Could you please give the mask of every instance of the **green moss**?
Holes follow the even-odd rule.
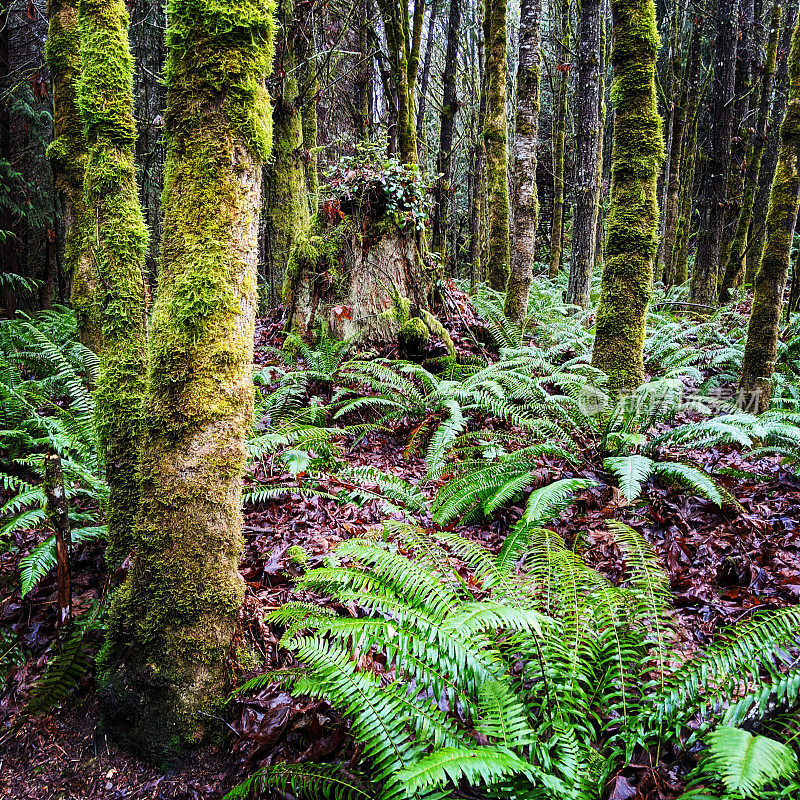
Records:
[[[430,339],[430,333],[424,321],[418,317],[412,317],[404,322],[401,326],[398,333],[398,340],[401,353],[413,353],[421,351],[428,343]]]
[[[244,587],[236,569],[242,553],[241,477],[246,459],[244,439],[251,426],[254,396],[251,371],[256,294],[257,221],[263,156],[268,148],[271,119],[263,88],[272,48],[271,5],[264,0],[235,5],[202,0],[170,0],[168,44],[167,155],[159,291],[151,319],[144,449],[141,461],[141,500],[136,552],[128,580],[113,600],[99,679],[107,723],[128,745],[156,758],[176,745],[196,744],[215,730],[207,715],[217,713],[224,696],[226,680],[225,659],[233,636]]]
[[[600,302],[597,315],[596,334],[592,364],[607,373],[612,393],[636,388],[644,380],[643,352],[646,313],[652,291],[653,266],[657,251],[658,207],[656,197],[656,184],[664,149],[661,118],[658,114],[655,87],[655,62],[659,43],[655,22],[655,8],[652,0],[612,0],[614,40],[612,56],[614,73],[611,96],[615,106],[615,119],[612,155],[612,185]]]
[[[109,490],[107,560],[116,566],[134,545],[139,492],[138,458],[141,445],[145,383],[145,293],[142,274],[148,238],[139,204],[134,162],[135,124],[132,111],[132,61],[127,38],[128,17],[123,0],[80,0],[81,78],[78,90],[78,104],[84,124],[88,150],[84,177],[85,231],[95,282],[92,301],[102,321],[103,346],[96,395],[97,426],[106,467]]]

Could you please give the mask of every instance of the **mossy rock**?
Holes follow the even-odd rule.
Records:
[[[414,317],[409,319],[401,325],[398,334],[398,340],[400,355],[404,358],[412,358],[420,354],[425,347],[429,344],[430,338],[430,332],[424,321],[418,317]]]

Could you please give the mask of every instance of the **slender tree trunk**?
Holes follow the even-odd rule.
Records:
[[[604,5],[601,1],[601,12],[600,75],[599,83],[600,105],[600,114],[598,134],[597,171],[597,192],[596,196],[597,212],[595,230],[595,242],[594,267],[596,271],[602,272],[603,266],[603,246],[604,240],[603,205],[604,142],[607,113],[605,99],[605,81],[604,77],[607,58],[606,52],[607,44],[606,27]]]
[[[417,138],[421,143],[425,138],[424,121],[428,95],[428,89],[437,17],[438,7],[438,0],[433,0],[429,17],[426,49],[418,95],[419,97],[416,122]],[[448,53],[449,51],[450,33],[448,28]],[[446,61],[445,68],[446,73],[448,61]]]
[[[238,7],[232,16],[227,6],[172,0],[169,6],[166,130],[168,148],[164,232],[159,289],[150,328],[146,438],[142,462],[142,497],[137,549],[128,579],[114,598],[98,677],[107,728],[127,745],[153,757],[163,757],[182,745],[195,745],[219,728],[214,720],[226,696],[226,661],[244,588],[237,570],[242,551],[241,478],[246,459],[245,438],[252,424],[253,394],[251,371],[256,298],[257,237],[262,164],[271,146],[271,113],[264,81],[270,70],[273,25],[271,3],[261,0]]]
[[[304,16],[304,23],[300,24],[295,37],[295,53],[302,76],[298,96],[301,105],[302,121],[302,135],[303,159],[309,209],[312,215],[317,212],[319,187],[317,145],[318,124],[319,70],[315,56],[317,52],[317,21],[313,6]]]
[[[761,161],[763,154],[770,108],[772,101],[772,84],[775,71],[779,28],[780,28],[781,8],[778,0],[774,0],[770,22],[770,30],[762,78],[762,86],[757,120],[751,147],[746,157],[746,168],[745,182],[737,225],[720,291],[720,303],[727,303],[730,299],[733,288],[741,283],[744,267],[744,259],[748,233],[752,219]]]
[[[490,287],[500,292],[505,291],[510,269],[510,212],[508,180],[506,96],[507,92],[507,0],[485,0],[486,82],[486,113],[484,133],[486,152],[486,174],[488,197],[487,279]]]
[[[451,195],[451,164],[455,118],[459,106],[456,94],[456,73],[457,69],[461,14],[460,0],[450,0],[447,46],[443,76],[443,97],[441,117],[439,150],[437,160],[437,173],[441,176],[437,181],[435,190],[436,202],[433,219],[432,248],[439,253],[444,263],[449,225],[449,211]]]
[[[612,0],[613,28],[612,60],[614,77],[612,88],[615,110],[612,156],[612,183],[604,268],[592,364],[607,373],[611,395],[636,388],[644,379],[643,354],[646,314],[652,291],[653,268],[658,246],[657,179],[664,153],[662,122],[658,112],[655,84],[655,63],[659,44],[653,0]]]
[[[372,92],[373,64],[371,38],[371,16],[373,7],[370,0],[364,0],[361,8],[358,32],[358,51],[360,55],[359,64],[356,73],[354,106],[356,111],[355,118],[356,136],[361,141],[368,142],[370,138],[370,99]]]
[[[591,280],[595,254],[599,183],[598,178],[600,111],[602,100],[600,93],[600,47],[601,43],[600,18],[600,0],[581,0],[579,61],[578,66],[578,92],[576,100],[576,116],[580,121],[577,134],[575,188],[576,199],[573,220],[572,254],[566,298],[566,302],[585,308],[589,306]]]
[[[53,100],[54,139],[47,151],[53,174],[55,187],[61,199],[64,218],[65,238],[64,269],[71,278],[71,301],[77,317],[78,337],[82,344],[98,354],[102,348],[102,316],[97,297],[99,288],[88,250],[83,189],[87,152],[86,139],[78,105],[78,88],[81,72],[80,35],[78,23],[78,0],[48,0],[49,27],[46,48],[46,59],[51,72]]]
[[[774,94],[760,170],[752,220],[748,237],[748,243],[745,254],[745,284],[752,285],[759,268],[764,247],[769,194],[777,163],[779,138],[775,124],[784,117],[788,87],[788,56],[792,34],[797,17],[798,7],[795,1],[787,9],[779,38],[776,72],[774,82]]]
[[[561,267],[563,244],[564,186],[565,169],[564,164],[564,157],[568,104],[570,32],[570,0],[560,0],[561,17],[558,73],[559,77],[557,103],[555,111],[553,141],[553,206],[551,222],[551,237],[549,275],[551,279],[556,278]]]
[[[673,285],[675,281],[673,258],[672,258],[678,223],[679,197],[681,185],[685,178],[686,149],[684,143],[687,126],[693,122],[689,115],[692,110],[690,98],[691,88],[699,79],[700,60],[703,24],[701,17],[697,16],[693,19],[688,54],[684,65],[679,98],[674,111],[671,142],[670,165],[665,205],[664,233],[662,247],[664,258],[663,283],[668,286]]]
[[[275,83],[272,117],[273,154],[265,169],[265,185],[264,202],[268,253],[273,275],[285,277],[294,245],[307,234],[311,223],[305,156],[303,99],[299,93],[299,67],[296,46],[302,34],[295,20],[294,3],[290,0],[283,0],[278,9],[278,34],[281,46],[278,52],[280,60],[276,59],[274,76],[285,76]]]
[[[694,303],[712,305],[717,304],[722,240],[725,217],[726,194],[734,119],[734,93],[736,69],[736,53],[738,22],[738,0],[719,0],[716,14],[717,32],[714,55],[714,74],[712,87],[710,143],[701,192],[701,219],[696,259],[691,281],[691,298]]]
[[[766,224],[766,242],[760,267],[755,281],[753,302],[746,343],[739,390],[746,401],[756,400],[759,411],[765,411],[769,404],[772,378],[775,365],[779,327],[783,306],[783,297],[788,273],[792,240],[800,201],[800,18],[794,27],[788,63],[790,82],[786,112],[781,126],[778,161],[770,195]]]
[[[80,0],[79,11],[82,71],[78,100],[88,144],[84,186],[88,245],[97,288],[96,301],[101,314],[103,346],[96,394],[97,423],[109,487],[107,562],[118,565],[136,544],[135,526],[139,497],[139,453],[141,449],[146,367],[146,305],[143,272],[148,238],[139,201],[134,154],[136,135],[131,87],[133,63],[128,43],[128,17],[123,0]]]
[[[410,53],[413,46],[409,41],[408,15],[404,0],[378,0],[386,34],[392,78],[397,95],[397,128],[398,150],[401,161],[405,164],[414,164],[418,161],[416,132],[413,109],[413,89],[416,66]],[[416,59],[418,64],[418,43]]]
[[[515,132],[511,157],[511,184],[513,192],[514,224],[511,266],[505,303],[505,313],[509,318],[518,322],[525,318],[535,256],[539,209],[536,175],[540,103],[541,64],[540,36],[542,0],[522,0],[520,9],[519,54],[516,91],[517,101]]]

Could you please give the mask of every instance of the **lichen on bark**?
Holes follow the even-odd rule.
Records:
[[[654,261],[657,250],[658,208],[656,196],[657,177],[664,153],[662,122],[658,112],[655,85],[655,63],[659,44],[653,0],[612,0],[613,28],[613,79],[611,97],[615,112],[612,152],[612,181],[603,273],[592,364],[607,373],[612,394],[633,389],[644,380],[643,353],[646,314],[651,295]]]
[[[182,745],[197,744],[218,728],[209,715],[217,715],[226,691],[225,658],[232,640],[243,589],[237,569],[242,549],[241,478],[245,462],[245,437],[252,423],[253,397],[251,369],[256,298],[257,225],[262,167],[271,145],[271,109],[264,82],[272,60],[273,10],[268,0],[249,0],[233,5],[221,0],[169,0],[166,131],[167,155],[161,271],[151,326],[141,500],[137,548],[128,579],[115,596],[108,621],[107,640],[99,660],[99,685],[107,727],[125,744],[151,757],[164,757]]]
[[[102,324],[102,347],[96,394],[96,420],[109,486],[107,562],[113,566],[121,562],[134,545],[139,492],[138,458],[141,445],[146,354],[146,301],[143,270],[148,238],[139,201],[135,175],[134,150],[136,127],[133,115],[132,85],[133,63],[128,43],[128,16],[123,0],[80,0],[79,15],[82,66],[78,97],[88,148],[84,179],[85,233],[95,289],[95,302]]]
[[[753,301],[739,386],[744,400],[749,404],[754,397],[761,412],[768,407],[777,352],[779,325],[783,307],[783,298],[789,267],[791,246],[800,200],[800,16],[793,31],[788,62],[789,78],[789,91],[786,110],[781,126],[778,160],[770,194],[766,223],[766,240],[760,266],[755,279]]]

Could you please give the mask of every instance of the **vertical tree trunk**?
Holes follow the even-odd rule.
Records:
[[[372,45],[370,40],[372,5],[371,0],[364,0],[360,12],[358,35],[358,51],[360,55],[360,60],[356,72],[354,107],[356,112],[356,138],[367,143],[370,139],[370,99],[372,92],[373,62],[372,55]]]
[[[734,119],[734,96],[738,18],[738,0],[719,0],[716,15],[717,31],[714,55],[714,70],[712,87],[710,143],[701,192],[701,219],[696,259],[691,281],[691,297],[693,303],[716,305],[718,298],[718,286],[723,228],[725,221],[726,194]]]
[[[413,109],[413,88],[416,65],[412,57],[414,44],[408,40],[414,37],[408,26],[408,12],[404,0],[377,0],[386,32],[392,78],[397,95],[397,128],[398,150],[401,161],[405,164],[416,164],[418,159],[416,133]],[[418,64],[418,43],[416,59]]]
[[[117,566],[135,545],[136,514],[139,502],[139,453],[141,449],[146,367],[146,307],[143,271],[148,239],[138,195],[134,157],[136,134],[132,96],[132,60],[128,43],[128,16],[123,0],[79,0],[82,71],[78,100],[88,144],[84,186],[88,247],[98,289],[96,302],[101,314],[103,346],[96,395],[97,426],[105,462],[109,489],[107,562]]]
[[[684,146],[687,126],[693,124],[690,115],[693,110],[691,100],[692,87],[699,79],[700,61],[703,25],[700,15],[693,17],[688,53],[684,66],[679,97],[673,113],[672,135],[670,145],[670,164],[664,214],[664,234],[661,249],[664,261],[663,278],[665,285],[670,286],[675,282],[673,259],[673,251],[678,223],[679,197],[681,185],[686,177],[686,150]]]
[[[317,212],[319,187],[317,146],[318,122],[319,68],[315,57],[317,52],[317,20],[313,6],[304,15],[304,22],[299,24],[295,39],[295,53],[301,75],[300,86],[298,94],[301,103],[302,123],[302,159],[304,167],[307,192],[307,200],[311,214]]]
[[[600,0],[581,0],[579,64],[578,62],[578,91],[576,101],[576,117],[580,122],[577,135],[575,188],[576,198],[573,220],[572,252],[566,302],[585,308],[589,306],[591,280],[595,254],[599,183],[598,178],[600,111],[602,100],[600,93]]]
[[[460,0],[450,0],[447,46],[443,76],[443,97],[441,115],[439,150],[437,160],[437,174],[441,176],[437,181],[435,189],[436,204],[434,210],[432,229],[432,247],[445,261],[447,236],[449,224],[449,211],[451,195],[451,185],[450,181],[454,126],[458,105],[456,93],[456,73],[457,69],[461,11]]]
[[[755,280],[753,303],[749,324],[740,382],[740,390],[746,401],[756,399],[759,411],[767,410],[770,398],[772,377],[776,360],[779,325],[783,307],[783,297],[788,273],[791,246],[800,200],[800,17],[793,32],[788,64],[790,82],[786,112],[781,126],[778,161],[770,195],[766,224],[766,242],[760,267]]]
[[[166,126],[168,159],[160,284],[150,329],[146,438],[142,462],[142,497],[137,548],[128,580],[114,598],[104,649],[99,660],[99,681],[107,726],[123,743],[152,756],[161,756],[184,744],[195,744],[207,737],[226,692],[225,658],[232,640],[243,589],[237,569],[242,550],[241,476],[245,463],[245,437],[252,424],[253,396],[251,369],[256,298],[257,236],[262,164],[271,147],[271,114],[264,81],[270,70],[273,22],[270,2],[258,0],[229,13],[228,5],[200,3],[196,0],[171,0],[169,7]]]
[[[770,30],[762,78],[761,96],[755,130],[746,159],[746,169],[745,182],[737,225],[720,291],[720,303],[727,303],[730,299],[732,289],[740,283],[744,272],[744,259],[748,232],[751,224],[760,168],[766,137],[766,132],[772,100],[772,86],[776,63],[777,48],[781,14],[780,0],[774,0],[770,21]]]
[[[505,313],[511,319],[518,322],[525,318],[535,256],[539,208],[536,178],[540,100],[541,64],[540,37],[542,0],[522,0],[520,9],[519,54],[516,90],[517,102],[514,138],[511,157],[511,183],[513,195],[514,221],[511,264],[505,303]]]
[[[507,91],[507,0],[485,0],[486,82],[486,113],[484,133],[486,152],[486,163],[488,234],[486,264],[487,280],[490,287],[500,292],[505,292],[510,266],[510,213],[508,179],[506,97]]]
[[[425,56],[418,94],[419,98],[416,124],[418,142],[425,140],[424,121],[426,108],[434,39],[438,8],[438,0],[433,0],[429,17]],[[448,54],[449,52],[450,33],[448,28]],[[447,60],[444,67],[447,72]]]
[[[560,0],[561,17],[558,72],[559,72],[558,94],[553,127],[553,206],[551,222],[551,235],[549,276],[552,280],[557,277],[561,265],[563,244],[564,180],[564,157],[568,101],[570,42],[570,0]]]
[[[658,112],[655,84],[655,63],[659,44],[653,0],[612,0],[613,28],[612,60],[614,79],[611,90],[615,111],[612,157],[612,183],[604,268],[592,364],[607,373],[611,395],[636,388],[644,379],[643,354],[646,314],[652,291],[652,277],[658,242],[657,180],[664,149],[661,118]]]
[[[55,187],[61,199],[64,219],[65,236],[64,269],[71,278],[71,301],[76,313],[79,341],[98,354],[102,347],[102,316],[97,301],[98,286],[88,250],[83,189],[87,150],[86,138],[78,104],[78,87],[81,71],[80,34],[78,24],[78,0],[48,0],[49,25],[46,46],[46,59],[52,77],[54,139],[47,151],[53,174]]]
[[[301,35],[296,20],[293,0],[284,0],[278,8],[278,34],[281,44],[273,75],[279,76],[274,91],[272,122],[273,139],[272,156],[265,169],[265,194],[264,199],[267,247],[272,274],[281,279],[285,277],[290,255],[297,241],[306,235],[311,223],[311,210],[309,205],[304,140],[304,115],[302,105],[304,98],[299,95],[299,66],[296,47]]]
[[[43,488],[46,500],[46,513],[48,521],[54,533],[57,569],[57,596],[59,611],[57,629],[72,621],[72,596],[69,557],[71,546],[71,527],[69,517],[69,510],[65,488],[61,460],[57,453],[48,453],[44,460],[44,475]]]

